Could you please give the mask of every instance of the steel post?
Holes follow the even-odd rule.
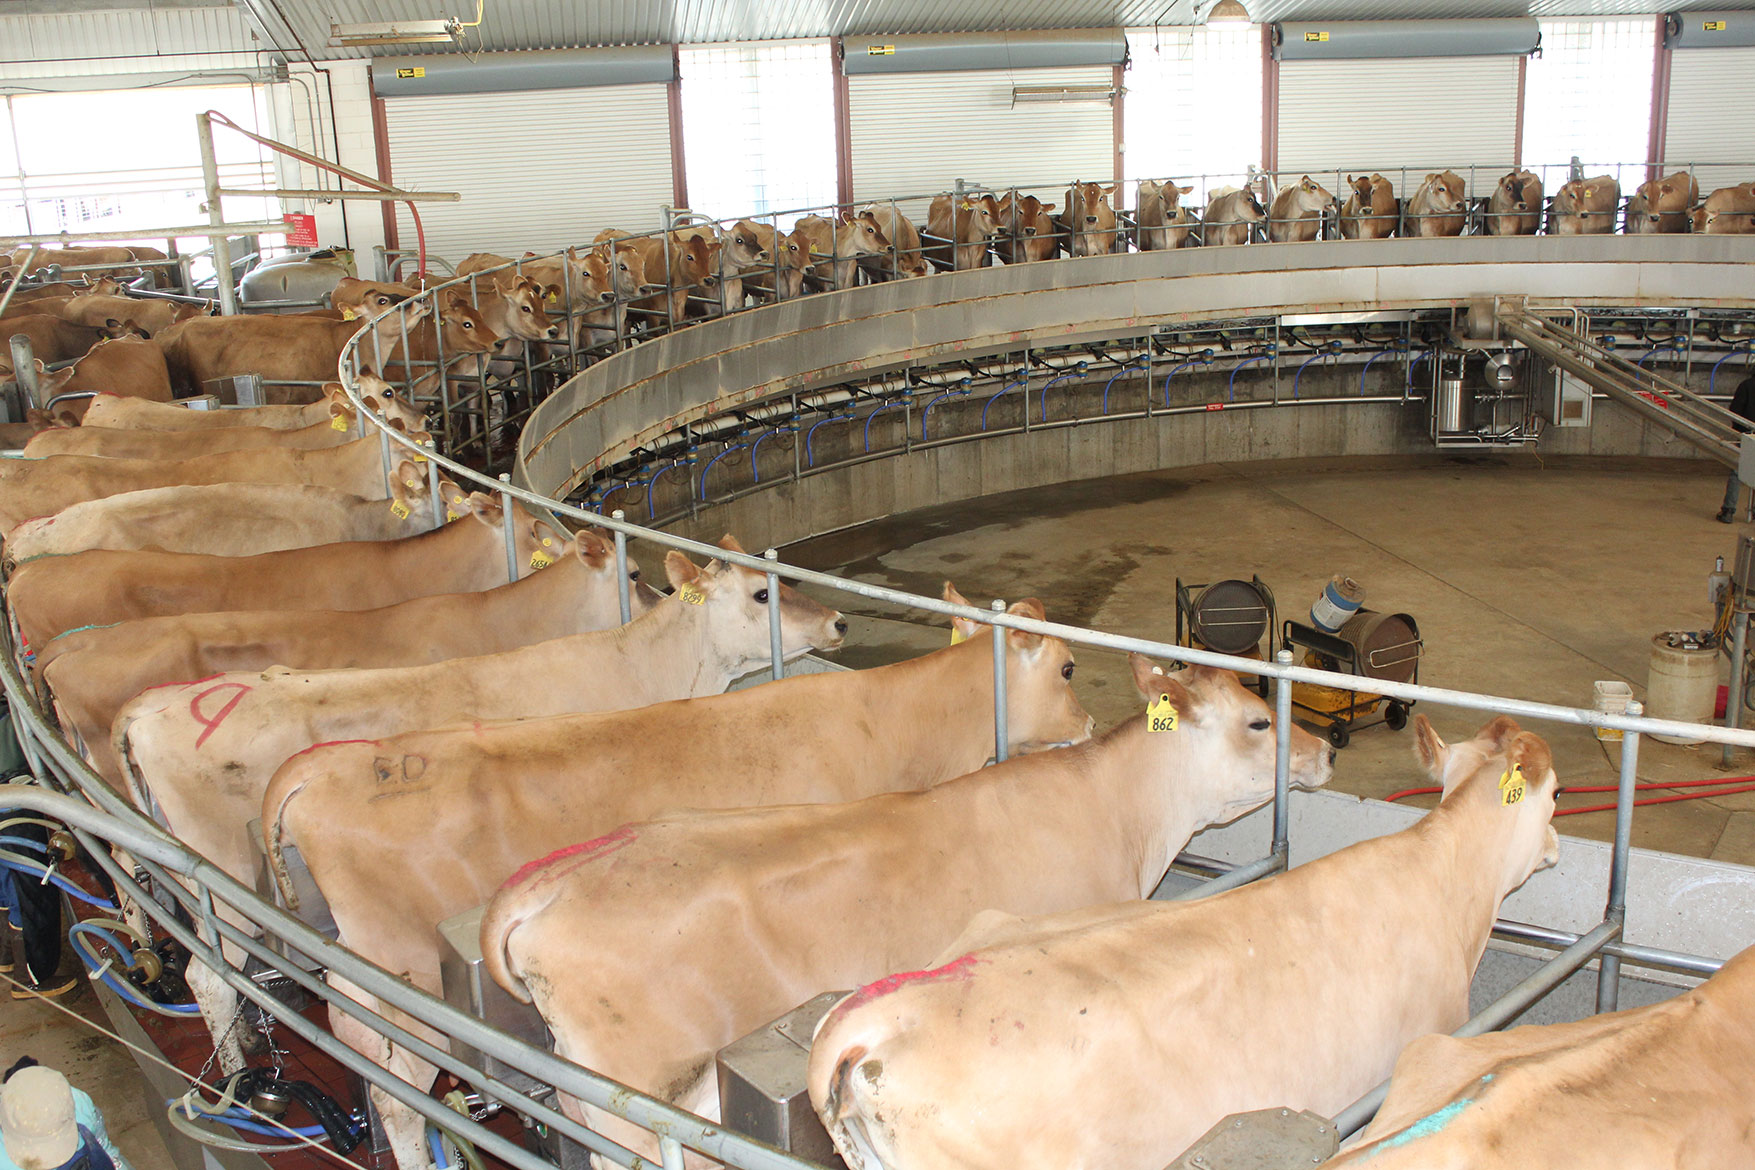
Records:
[[[0,316],[3,316],[7,308],[25,277],[31,271],[31,267],[40,251],[40,245],[31,245],[23,261],[17,268],[13,279],[4,292],[0,297]]]
[[[993,678],[995,737],[994,762],[1004,762],[1008,757],[1009,733],[1006,664],[1006,629],[992,624]],[[991,609],[996,614],[1005,612],[1006,606],[1003,600],[997,598],[991,602]]]
[[[24,392],[27,408],[43,408],[43,402],[38,370],[35,363],[32,345],[27,335],[17,334],[10,337],[9,346],[14,372],[14,377]]]
[[[211,124],[205,112],[196,116],[209,223],[218,230],[212,237],[213,256],[216,272],[216,289],[222,315],[235,315],[238,311],[236,292],[232,271],[229,240],[225,234],[222,198]]]
[[[1284,864],[1289,854],[1289,785],[1292,721],[1291,711],[1293,682],[1282,675],[1275,683],[1276,726],[1276,752],[1272,852]],[[1275,654],[1275,662],[1282,667],[1290,667],[1294,661],[1291,650],[1283,648]]]
[[[1639,732],[1631,731],[1623,734],[1616,804],[1616,819],[1609,878],[1609,889],[1604,921],[1621,926],[1626,920],[1626,894],[1637,771]],[[1597,994],[1597,1011],[1610,1012],[1617,1010],[1620,958],[1605,953],[1600,960]],[[1628,703],[1627,711],[1635,716],[1643,713],[1642,704],[1635,700]]]
[[[500,493],[502,508],[502,523],[505,545],[509,583],[516,583],[519,578],[519,567],[516,546],[516,538],[514,512],[515,499],[511,492],[503,486]],[[502,485],[509,485],[510,477],[508,473],[502,473],[498,478]]]
[[[781,581],[776,573],[770,571],[766,576],[767,608],[771,657],[771,675],[775,681],[784,677],[784,652],[780,601]],[[763,552],[764,559],[770,562],[777,562],[777,550],[770,547]]]
[[[1730,673],[1726,712],[1726,727],[1734,730],[1740,728],[1742,713],[1746,699],[1745,692],[1747,641],[1750,611],[1733,601],[1737,606],[1732,618],[1732,640]],[[1721,752],[1721,767],[1730,769],[1734,745],[1725,742]]]
[[[627,549],[627,537],[625,531],[618,527],[613,530],[613,535],[618,583],[618,599],[621,622],[625,625],[631,620],[631,584],[629,576]],[[624,522],[626,518],[623,509],[616,509],[611,513],[612,519],[618,522]]]

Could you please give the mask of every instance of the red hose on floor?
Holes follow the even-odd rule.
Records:
[[[1686,793],[1635,800],[1634,807],[1755,792],[1755,775],[1669,782],[1644,782],[1635,784],[1635,791],[1642,791],[1710,787],[1711,791]],[[1567,793],[1600,793],[1618,791],[1618,785],[1589,785],[1585,786],[1561,786],[1556,793],[1556,798]],[[1406,797],[1442,793],[1442,787],[1426,786],[1400,790],[1384,798],[1387,802],[1396,802]],[[1555,817],[1613,810],[1617,807],[1613,803],[1555,810]]]

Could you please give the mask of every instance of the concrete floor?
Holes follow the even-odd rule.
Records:
[[[1595,680],[1621,679],[1643,699],[1652,634],[1711,625],[1705,578],[1718,554],[1730,557],[1737,530],[1715,522],[1725,475],[1713,465],[1682,461],[1470,455],[1205,465],[990,497],[913,512],[788,547],[781,555],[791,562],[931,594],[949,578],[974,602],[1040,596],[1051,618],[1169,642],[1175,631],[1174,583],[1260,575],[1278,594],[1281,618],[1305,618],[1309,604],[1332,573],[1347,572],[1365,585],[1369,608],[1413,614],[1425,641],[1422,683],[1589,707]],[[1633,833],[1638,846],[1755,865],[1755,793],[1640,808]],[[1337,762],[1336,789],[1376,797],[1426,782],[1413,761],[1411,733],[1378,726],[1359,731]],[[943,645],[945,629],[850,597],[838,601],[861,615],[840,661],[867,666]],[[1590,730],[1566,725],[1531,725],[1552,744],[1562,784],[1614,784],[1620,746],[1598,743]],[[1075,688],[1101,728],[1135,712],[1139,706],[1120,656],[1083,649]],[[1721,777],[1718,748],[1672,746],[1645,739],[1638,764],[1642,782]],[[1465,710],[1421,708],[1445,737],[1468,737],[1486,718]],[[1559,820],[1564,834],[1605,839],[1612,835],[1613,813],[1590,813]],[[1562,797],[1562,807],[1612,802],[1612,795]],[[1755,771],[1747,752],[1735,759],[1734,774]]]

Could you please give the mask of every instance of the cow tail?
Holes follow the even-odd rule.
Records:
[[[491,979],[522,1003],[534,1003],[532,994],[517,970],[509,949],[513,932],[525,922],[544,911],[552,901],[560,884],[541,883],[534,889],[507,885],[489,902],[482,919],[479,938],[483,965]]]
[[[826,1123],[843,1123],[853,1108],[853,1093],[850,1079],[852,1071],[867,1054],[867,1049],[862,1045],[854,1045],[844,1051],[837,1060],[828,1082],[820,1113]]]
[[[859,1099],[859,1089],[852,1072],[869,1056],[869,1049],[860,1043],[844,1050],[838,1058],[826,1086],[818,1114],[849,1170],[884,1170],[885,1162],[878,1154],[866,1123],[869,1111]]]
[[[271,782],[265,805],[265,819],[263,828],[272,873],[288,910],[298,911],[300,903],[285,860],[285,813],[290,802],[304,788],[306,781],[302,778],[293,783],[283,784]],[[267,815],[271,806],[273,814]]]

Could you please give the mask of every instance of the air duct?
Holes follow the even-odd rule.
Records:
[[[1100,29],[998,32],[986,34],[957,34],[889,36],[850,36],[843,38],[844,72],[848,74],[906,73],[1124,64],[1126,57],[1126,40],[1121,28]]]
[[[1732,10],[1671,13],[1665,17],[1665,46],[1672,49],[1692,49],[1755,46],[1755,11]]]
[[[1274,25],[1274,56],[1281,60],[1453,57],[1526,55],[1540,48],[1539,22],[1533,17],[1500,19],[1308,22],[1286,22]]]
[[[667,83],[677,78],[671,45],[477,54],[472,58],[458,53],[374,58],[370,65],[373,94],[380,97],[531,91],[645,83]]]

